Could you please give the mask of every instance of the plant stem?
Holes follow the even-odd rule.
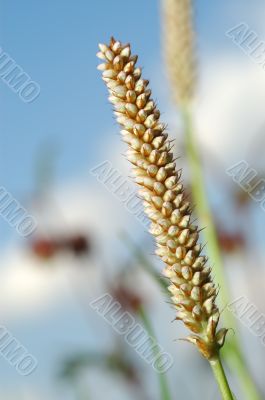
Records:
[[[160,389],[161,400],[171,400],[171,398],[166,378],[164,373],[158,373],[158,374]],[[154,333],[151,324],[150,320],[149,320],[145,311],[143,307],[141,306],[138,311],[138,313],[142,320],[145,327],[145,328],[150,336],[155,339]],[[157,355],[157,353],[154,354]]]
[[[219,354],[212,360],[210,360],[210,364],[219,387],[222,397],[223,400],[234,400],[234,398],[230,388],[221,362],[220,356]]]
[[[225,308],[231,302],[231,297],[228,283],[224,271],[222,259],[216,231],[210,207],[207,199],[200,157],[193,131],[192,119],[190,105],[187,104],[182,107],[182,114],[184,125],[187,155],[191,173],[191,181],[193,197],[196,204],[196,208],[198,216],[203,227],[206,227],[204,234],[207,244],[209,257],[214,264],[213,269],[216,280],[221,287],[220,296],[221,306],[224,310],[222,314],[225,325],[230,328],[236,331],[236,322],[231,312]],[[246,365],[239,341],[235,335],[228,339],[226,344],[223,349],[224,356],[231,370],[236,372],[239,378],[243,389],[249,400],[261,400],[261,396],[258,392],[250,373]]]
[[[204,230],[204,234],[206,241],[210,260],[214,263],[213,269],[217,282],[222,289],[220,292],[220,298],[222,303],[222,307],[225,307],[229,301],[230,295],[227,281],[223,269],[223,265],[215,227],[210,207],[207,198],[205,190],[205,185],[198,148],[193,134],[192,117],[188,106],[182,108],[182,112],[184,123],[186,146],[187,155],[191,174],[191,179],[192,193],[195,203],[196,209],[201,225],[207,228]],[[235,322],[231,313],[227,313],[225,316],[226,322],[230,327],[235,327]]]
[[[253,381],[253,379],[246,365],[246,362],[242,354],[240,349],[237,349],[229,351],[229,343],[228,346],[225,345],[222,350],[223,354],[225,354],[225,358],[228,365],[232,371],[236,371],[237,376],[241,384],[243,391],[246,395],[248,400],[262,400],[262,395],[258,391]]]

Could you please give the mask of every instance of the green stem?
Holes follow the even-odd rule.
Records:
[[[244,391],[247,395],[248,400],[261,400],[261,395],[258,393],[248,369],[240,348],[238,346],[237,342],[230,339],[226,341],[226,343],[222,351],[225,357],[225,359],[231,371],[235,371],[241,383],[242,387]],[[159,275],[156,271],[154,265],[150,262],[141,249],[133,240],[128,234],[124,233],[121,238],[128,248],[139,262],[141,267],[154,278],[163,290],[167,287],[166,283]]]
[[[225,356],[226,361],[231,370],[236,372],[242,387],[243,391],[246,395],[248,400],[262,400],[262,395],[258,391],[253,381],[253,379],[246,365],[246,360],[242,354],[240,349],[233,350],[229,351],[229,346],[225,345],[222,351]]]
[[[158,376],[159,380],[160,390],[161,400],[171,400],[171,398],[167,382],[166,377],[164,373],[159,373]],[[147,316],[147,315],[143,307],[141,306],[138,311],[138,313],[142,320],[146,330],[150,336],[154,338],[155,340],[155,337],[151,323]],[[157,353],[154,354],[157,355]]]
[[[219,387],[221,395],[223,400],[234,400],[234,398],[228,383],[221,361],[219,354],[214,358],[214,359],[210,361],[210,364]]]
[[[220,292],[220,296],[222,307],[226,307],[231,296],[229,290],[226,278],[223,271],[223,264],[217,237],[217,235],[210,207],[207,198],[205,190],[205,184],[202,171],[200,158],[197,145],[193,134],[192,119],[189,107],[183,107],[182,111],[184,123],[187,156],[188,158],[191,175],[191,180],[192,192],[195,203],[196,209],[201,225],[207,228],[204,230],[204,234],[206,241],[210,260],[214,263],[213,269],[216,279],[216,280],[222,289]],[[234,319],[231,313],[226,313],[225,318],[227,323],[230,327],[234,327],[235,325]]]
[[[193,133],[192,118],[189,104],[182,107],[182,113],[184,124],[186,144],[186,148],[191,174],[191,181],[193,197],[195,202],[197,213],[202,226],[205,227],[204,234],[207,244],[208,252],[210,260],[214,263],[213,270],[216,280],[221,287],[220,296],[221,306],[223,310],[222,316],[226,326],[236,331],[237,324],[233,315],[226,307],[230,302],[231,298],[230,291],[224,271],[222,258],[218,241],[217,234],[213,219],[211,210],[207,199],[200,157],[197,144]],[[249,400],[261,400],[261,396],[258,392],[250,373],[246,365],[242,352],[241,347],[236,335],[232,336],[231,335],[224,347],[223,352],[225,358],[232,371],[236,371],[241,383],[243,389]]]

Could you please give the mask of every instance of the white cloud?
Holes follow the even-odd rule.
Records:
[[[257,135],[265,121],[264,114],[265,92],[265,71],[251,60],[247,56],[243,54],[243,62],[241,57],[233,58],[227,54],[223,54],[217,58],[207,61],[206,65],[202,68],[202,76],[201,89],[197,99],[195,110],[197,130],[199,138],[203,145],[215,154],[226,163],[237,160],[242,157],[251,157],[250,150],[258,139]],[[242,50],[235,48],[239,52]]]
[[[83,182],[82,184],[72,183],[49,194],[40,208],[36,208],[35,212],[39,225],[39,231],[44,237],[57,232],[61,235],[78,232],[86,233],[91,240],[92,246],[91,258],[76,259],[68,254],[61,254],[50,260],[40,260],[29,251],[29,246],[19,246],[15,243],[10,244],[2,253],[0,264],[0,291],[1,295],[0,310],[3,321],[7,318],[18,318],[54,307],[68,300],[72,294],[70,282],[74,279],[83,279],[88,291],[92,292],[102,279],[102,271],[111,268],[115,253],[119,252],[118,246],[117,233],[126,227],[126,221],[134,218],[124,208],[105,188],[98,185],[93,185]],[[96,245],[96,257],[93,257],[93,245]]]

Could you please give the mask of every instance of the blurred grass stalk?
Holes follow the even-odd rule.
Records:
[[[235,330],[237,324],[234,317],[225,307],[231,302],[231,297],[228,283],[226,278],[215,226],[206,194],[206,189],[203,175],[202,166],[193,127],[193,121],[191,107],[195,87],[196,65],[194,46],[194,36],[192,12],[193,13],[192,0],[162,0],[163,16],[164,27],[163,31],[163,41],[168,74],[170,79],[173,97],[180,111],[183,121],[187,156],[190,168],[191,182],[193,199],[196,204],[197,212],[201,225],[207,227],[204,232],[210,259],[214,261],[213,270],[216,280],[221,287],[220,295],[221,305],[224,309],[223,318],[225,325]],[[222,351],[224,357],[231,370],[236,373],[240,381],[242,387],[249,400],[261,400],[250,373],[246,365],[239,341],[236,335],[230,337]]]
[[[196,204],[197,214],[202,226],[208,226],[204,231],[204,236],[207,243],[209,258],[214,261],[213,270],[215,275],[215,279],[221,287],[220,294],[221,306],[223,309],[222,317],[225,325],[237,332],[238,332],[237,324],[233,315],[226,307],[232,300],[227,279],[225,273],[216,231],[210,207],[206,196],[205,185],[202,172],[200,159],[193,134],[191,115],[187,104],[182,110],[185,129],[186,149],[190,167],[192,183],[191,181],[193,198]],[[237,376],[240,381],[241,386],[244,392],[248,397],[249,400],[260,400],[262,399],[258,392],[246,363],[237,334],[227,336],[226,346],[223,347],[222,352],[224,358],[230,368]]]
[[[164,373],[158,373],[159,384],[160,388],[160,396],[161,400],[171,400],[170,392],[169,390],[167,381],[166,376]],[[141,306],[138,311],[138,313],[143,323],[145,328],[151,338],[156,339],[154,333],[151,323],[143,306]],[[154,355],[157,356],[156,352]]]

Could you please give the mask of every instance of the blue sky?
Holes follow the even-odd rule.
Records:
[[[115,126],[106,97],[106,92],[96,68],[98,62],[95,55],[98,42],[107,41],[111,34],[125,42],[130,41],[135,52],[139,54],[140,64],[144,66],[146,76],[152,77],[155,70],[161,69],[160,28],[159,12],[161,4],[156,0],[125,2],[121,0],[108,1],[99,0],[95,2],[85,1],[37,1],[31,0],[10,2],[1,0],[1,46],[41,88],[40,96],[32,103],[26,104],[0,80],[1,122],[0,181],[14,196],[25,202],[36,185],[36,165],[45,152],[56,153],[56,180],[60,182],[86,174],[89,167],[98,162],[98,149],[102,149],[109,141],[108,132]],[[201,55],[216,52],[230,45],[224,33],[226,29],[232,26],[246,16],[248,7],[246,0],[240,2],[227,0],[221,3],[198,0],[196,4],[196,22],[199,35],[199,51]],[[8,227],[1,227],[3,236],[9,234]]]
[[[36,160],[44,146],[53,143],[58,152],[58,173],[61,180],[84,171],[89,164],[93,164],[97,156],[97,147],[104,145],[105,134],[113,124],[106,98],[105,91],[96,68],[97,62],[95,55],[98,42],[108,40],[111,34],[133,44],[133,50],[139,54],[140,63],[144,64],[147,75],[161,63],[159,13],[159,2],[155,0],[127,2],[119,0],[90,2],[86,1],[72,2],[51,1],[41,2],[25,0],[12,2],[2,1],[1,45],[32,78],[40,84],[41,90],[40,96],[31,104],[25,104],[1,81],[1,119],[2,123],[1,136],[1,182],[17,195],[32,189]],[[197,24],[200,35],[200,51],[213,51],[228,44],[224,33],[224,19],[227,19],[227,27],[233,18],[228,15],[230,1],[226,1],[218,4],[211,2],[197,1]],[[246,3],[242,0],[241,7]]]
[[[107,151],[112,139],[109,132],[118,132],[106,95],[106,91],[96,67],[98,63],[96,56],[98,42],[108,41],[111,35],[125,42],[131,42],[133,52],[139,54],[139,65],[144,66],[144,76],[156,79],[163,68],[162,61],[160,19],[160,2],[156,0],[98,0],[93,2],[87,0],[71,1],[54,0],[38,1],[34,0],[14,1],[1,0],[0,46],[41,86],[40,96],[32,103],[26,104],[0,80],[0,115],[1,121],[0,144],[0,185],[5,187],[22,202],[26,202],[36,187],[36,167],[40,159],[48,152],[52,159],[55,153],[56,176],[55,182],[58,186],[66,182],[77,180],[88,175],[89,168],[102,161],[102,149]],[[241,53],[225,35],[226,30],[244,20],[257,31],[260,26],[259,15],[255,12],[263,2],[259,0],[250,3],[248,0],[227,0],[220,2],[197,0],[196,5],[196,23],[199,36],[198,45],[201,60],[215,57],[223,52]],[[22,339],[31,343],[35,352],[44,359],[44,374],[49,355],[42,354],[38,340],[45,330],[46,317],[50,328],[54,326],[55,338],[53,345],[59,342],[64,329],[70,329],[64,340],[68,341],[77,327],[80,332],[75,338],[85,343],[87,333],[82,319],[78,314],[75,321],[76,310],[74,305],[72,309],[66,310],[56,327],[57,316],[56,310],[49,315],[40,318],[30,322],[26,329],[23,323],[14,324]],[[16,234],[4,221],[0,220],[0,245],[7,242],[10,237],[16,238]],[[155,97],[159,97],[159,89],[161,82],[154,81],[152,85]],[[163,98],[160,102],[162,111],[170,101]],[[49,378],[38,374],[37,381],[41,384]],[[74,327],[68,320],[68,314],[72,312]],[[50,344],[48,339],[44,338],[46,350]],[[247,58],[243,54],[242,58],[247,62]]]

